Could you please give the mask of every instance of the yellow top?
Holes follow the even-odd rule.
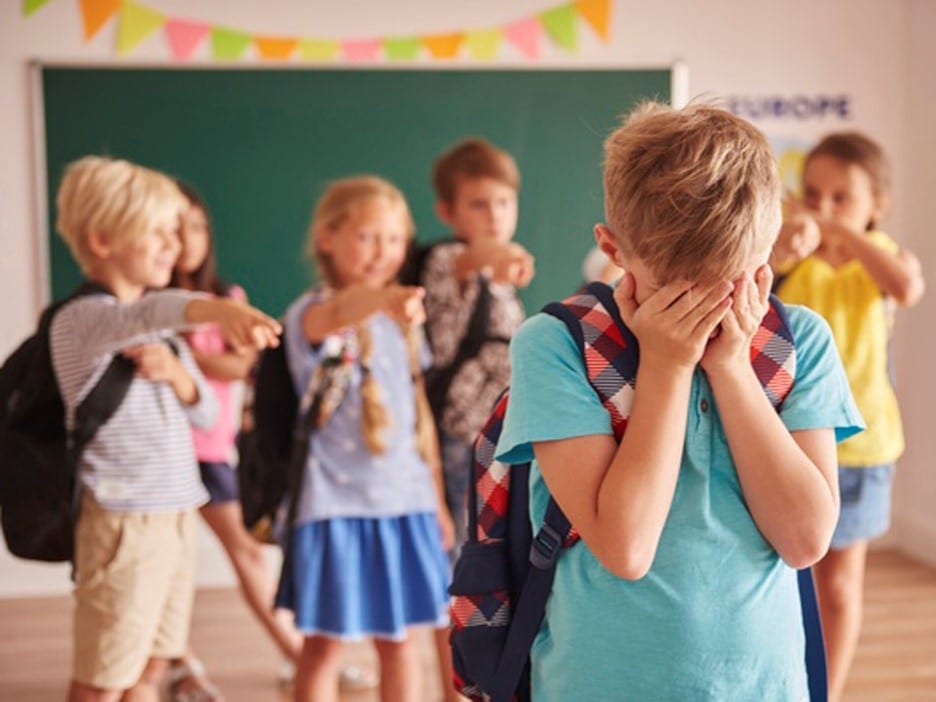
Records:
[[[839,464],[843,466],[868,466],[891,463],[897,460],[904,451],[904,435],[896,398],[889,376],[888,346],[893,319],[891,309],[882,292],[863,265],[856,258],[835,268],[819,257],[810,256],[797,265],[781,283],[777,291],[778,297],[786,303],[804,305],[819,313],[829,323],[857,405],[867,425],[867,430],[841,443],[838,449]],[[899,246],[884,232],[873,231],[868,233],[874,243],[887,251],[897,253]]]

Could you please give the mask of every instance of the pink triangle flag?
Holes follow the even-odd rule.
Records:
[[[347,40],[342,42],[342,52],[344,57],[351,61],[373,61],[378,58],[382,44],[378,38],[373,40]]]
[[[209,32],[209,25],[182,19],[169,19],[166,24],[165,29],[172,56],[176,60],[186,60],[190,58],[199,44]]]
[[[533,59],[538,58],[540,49],[540,37],[542,29],[540,24],[536,18],[530,17],[510,24],[504,27],[505,35],[511,43],[515,45],[526,57]]]

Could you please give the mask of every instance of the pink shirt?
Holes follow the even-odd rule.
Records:
[[[231,462],[232,451],[239,426],[239,408],[235,406],[234,386],[236,381],[219,380],[206,376],[209,385],[216,395],[218,407],[217,420],[215,424],[207,429],[193,428],[193,437],[197,459],[201,462]],[[185,335],[192,350],[198,353],[216,355],[226,352],[228,348],[217,325],[202,325]],[[245,301],[246,295],[243,289],[237,286],[232,286],[228,294],[230,298]]]

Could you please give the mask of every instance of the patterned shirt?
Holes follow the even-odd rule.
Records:
[[[187,344],[170,330],[185,327],[184,308],[195,295],[174,290],[150,292],[134,303],[122,303],[111,295],[97,294],[81,297],[63,306],[54,316],[50,329],[50,345],[53,367],[66,410],[66,426],[73,427],[75,409],[95,385],[117,353],[129,346],[173,340],[181,361],[197,385],[199,398],[193,406],[183,406],[168,383],[135,377],[121,405],[85,448],[78,468],[80,483],[105,510],[140,512],[185,510],[205,503],[208,496],[200,480],[191,434],[191,424],[204,427],[214,422],[217,408],[214,395],[195,363]]]
[[[467,248],[461,241],[436,245],[426,258],[422,278],[426,293],[425,303],[427,315],[426,327],[436,366],[443,367],[452,361],[459,347],[464,341],[468,325],[477,300],[480,283],[477,276],[464,283],[457,280],[455,273],[455,260]],[[467,361],[457,373],[450,387],[446,404],[441,417],[436,418],[442,430],[466,443],[473,442],[497,398],[510,381],[509,351],[506,343],[492,341],[484,344],[476,357]],[[487,336],[509,339],[525,319],[525,311],[513,285],[488,282],[492,297]]]

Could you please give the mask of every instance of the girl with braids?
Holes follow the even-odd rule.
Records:
[[[325,282],[297,299],[284,317],[284,342],[289,367],[300,398],[323,363],[337,357],[351,360],[347,392],[311,440],[295,521],[291,524],[276,604],[294,611],[296,626],[305,636],[295,682],[296,702],[337,700],[343,641],[373,638],[380,662],[381,700],[420,700],[423,694],[418,653],[407,632],[416,625],[437,626],[447,621],[448,565],[444,550],[452,540],[452,524],[442,489],[436,434],[423,389],[422,370],[430,362],[420,327],[424,319],[422,288],[400,286],[395,282],[414,228],[404,197],[392,184],[371,176],[334,181],[319,201],[309,233],[309,247]]]

